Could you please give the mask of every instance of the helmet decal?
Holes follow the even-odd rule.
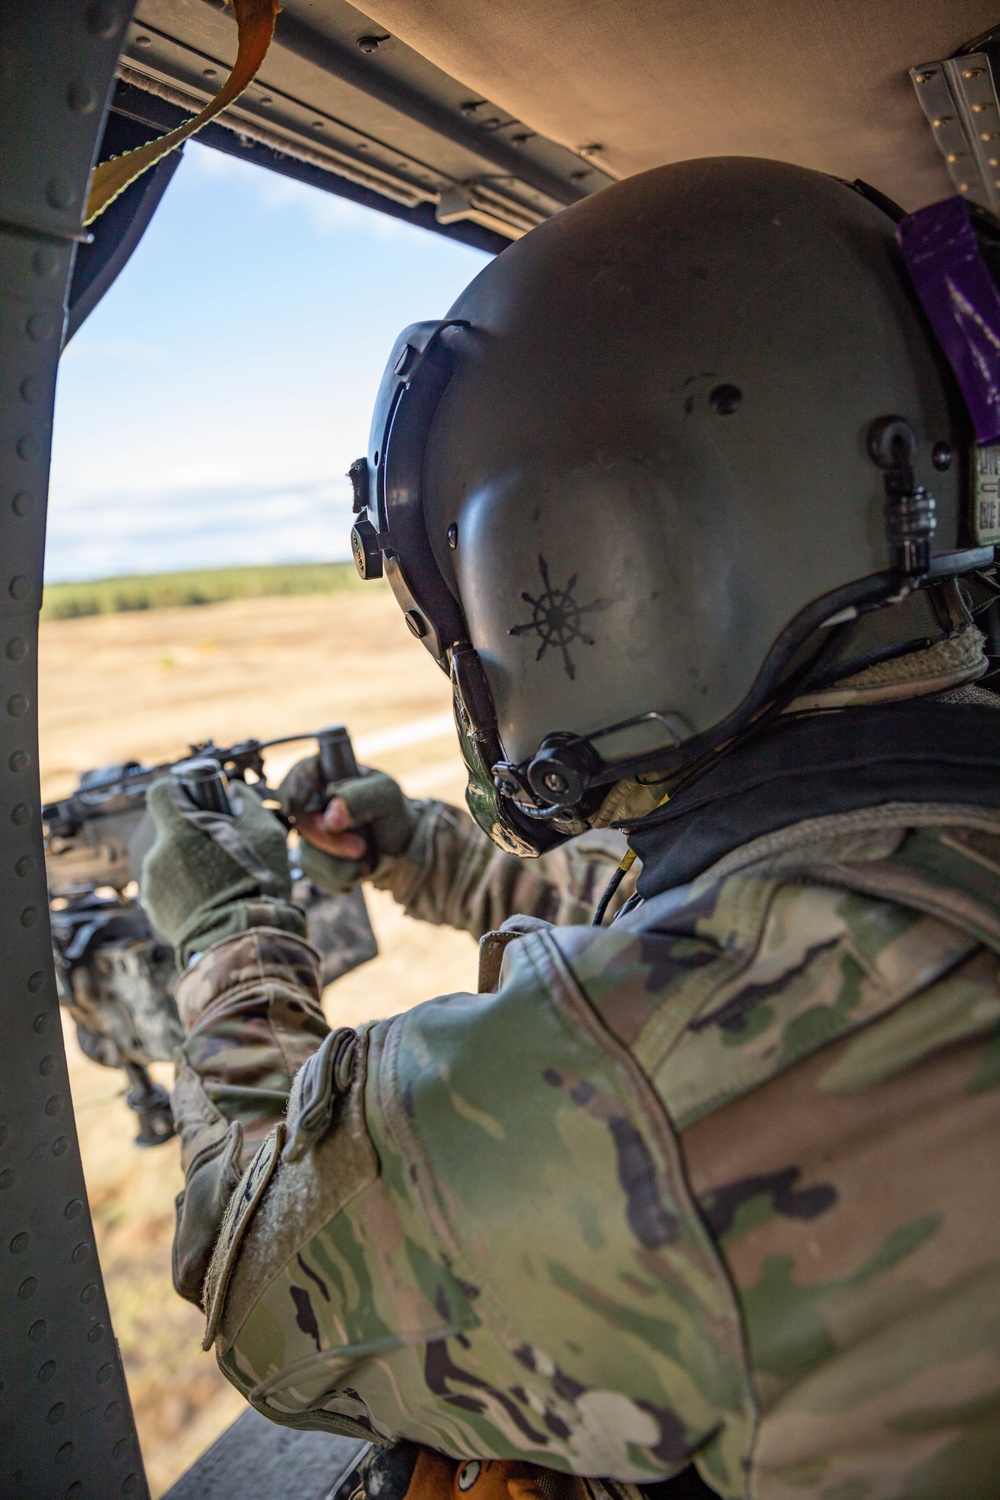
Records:
[[[575,679],[576,667],[569,653],[569,646],[578,641],[589,646],[595,645],[595,639],[583,629],[581,616],[591,612],[604,610],[607,606],[603,600],[596,599],[585,605],[579,604],[573,594],[577,581],[577,573],[571,576],[563,589],[551,584],[548,566],[543,554],[538,554],[538,564],[545,590],[536,597],[526,591],[521,592],[522,600],[533,607],[532,619],[508,629],[508,634],[514,636],[536,633],[541,641],[534,660],[539,661],[550,646],[561,651],[564,670],[571,681]]]

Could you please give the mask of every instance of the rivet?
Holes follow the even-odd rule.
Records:
[[[970,184],[966,183],[959,184],[961,192],[966,193],[970,191]]]
[[[479,109],[485,104],[485,100],[470,100],[463,103],[460,107],[460,113],[466,117],[474,116]]]
[[[40,385],[38,379],[33,376],[27,376],[21,381],[19,389],[21,398],[25,403],[30,404],[34,402],[38,397],[40,392]]]
[[[46,1028],[48,1019],[46,1014],[40,1012],[34,1019],[32,1026],[33,1031],[39,1035],[43,1034]]]
[[[129,1451],[130,1446],[128,1438],[120,1438],[114,1445],[112,1451],[113,1458],[120,1459],[126,1456]]]
[[[362,52],[369,54],[375,53],[383,41],[388,40],[388,37],[381,37],[370,35],[366,35],[359,38],[357,44]]]
[[[944,441],[939,441],[934,446],[932,452],[932,461],[935,468],[941,471],[945,471],[951,466],[953,455],[950,444]]]
[[[737,387],[730,384],[720,384],[711,390],[709,394],[709,401],[715,412],[719,415],[724,416],[733,414],[738,408],[743,398],[743,392]]]
[[[33,1277],[28,1277],[18,1286],[18,1295],[21,1300],[27,1300],[33,1295],[37,1288],[37,1280]]]
[[[16,773],[20,773],[25,771],[29,768],[31,761],[28,752],[21,750],[16,750],[10,756],[8,762],[10,770]]]
[[[973,104],[972,109],[974,113],[981,113],[989,109],[994,107],[992,103],[988,101],[981,103]],[[946,117],[947,121],[950,122],[951,117]]]
[[[102,1324],[98,1323],[93,1326],[89,1331],[87,1335],[88,1342],[93,1343],[97,1343],[103,1338],[104,1332],[104,1328]]]
[[[997,139],[1000,133],[996,132],[983,132],[979,135],[981,140],[986,141]]]
[[[919,83],[928,82],[936,76],[935,70],[918,72],[915,76],[915,81]]]
[[[21,661],[28,655],[28,644],[23,638],[17,637],[13,637],[8,643],[6,650],[7,658],[13,661]]]
[[[39,451],[38,439],[33,434],[24,434],[17,440],[16,449],[19,457],[24,461],[33,461],[38,457]]]
[[[51,1055],[46,1055],[40,1061],[38,1070],[40,1075],[43,1077],[51,1076],[55,1066],[55,1058]]]
[[[73,111],[80,114],[90,114],[95,107],[96,99],[94,91],[87,83],[81,80],[73,80],[68,86],[66,92],[66,101],[69,108]]]
[[[31,1326],[28,1331],[28,1338],[34,1341],[38,1341],[46,1335],[47,1331],[47,1323],[45,1319],[37,1319]]]
[[[55,1361],[49,1360],[42,1365],[38,1372],[38,1380],[42,1383],[46,1383],[56,1374],[56,1366]]]
[[[51,1117],[57,1113],[61,1107],[62,1101],[60,1095],[52,1095],[46,1102],[44,1108],[46,1115]],[[77,1257],[74,1251],[74,1258],[83,1258]]]
[[[29,822],[31,814],[29,806],[24,803],[18,803],[13,808],[11,814],[11,822],[16,826],[24,826]]]
[[[953,117],[949,116],[943,116],[936,119],[932,122],[934,128],[939,129],[953,122],[952,121]]]
[[[108,40],[116,34],[122,24],[122,17],[120,7],[105,0],[95,0],[88,6],[85,16],[85,23],[89,31],[103,40]]]
[[[203,76],[211,78],[218,76],[218,70],[210,67],[202,70]]]
[[[22,575],[16,575],[11,581],[8,587],[8,591],[11,597],[16,600],[22,600],[28,597],[31,591],[31,587],[29,579]]]
[[[1000,158],[990,158],[988,162],[989,165],[994,168],[1000,166]]]
[[[579,147],[579,154],[585,156],[600,153],[605,149],[603,145],[599,143],[593,143]]]
[[[456,523],[452,523],[448,528],[446,534],[449,547],[453,550],[457,549],[458,541],[458,528]]]
[[[94,1283],[90,1283],[85,1285],[81,1292],[81,1302],[88,1304],[94,1300],[98,1293],[98,1286]]]
[[[27,982],[27,987],[30,993],[36,993],[41,990],[44,980],[44,974],[40,971],[35,971],[30,976]]]
[[[533,133],[526,132],[522,132],[511,137],[511,143],[517,146],[522,146],[533,138]]]
[[[13,717],[18,717],[23,715],[27,710],[29,706],[28,699],[22,694],[15,694],[8,700],[7,707],[8,714]]]
[[[12,1168],[8,1168],[0,1173],[0,1190],[5,1190],[9,1188],[14,1184],[16,1177],[16,1171]]]
[[[114,1375],[115,1371],[114,1365],[110,1362],[101,1366],[98,1371],[96,1378],[98,1383],[102,1384],[106,1384],[110,1382]]]
[[[76,1479],[67,1489],[62,1500],[78,1500],[83,1495],[84,1491],[82,1481]]]
[[[54,1405],[49,1411],[47,1415],[47,1419],[50,1424],[54,1425],[61,1421],[65,1413],[66,1408],[64,1403],[60,1402]]]
[[[321,120],[317,120],[312,122],[312,129],[325,129],[325,121]]]
[[[63,178],[53,177],[46,186],[46,200],[52,208],[64,211],[72,207],[77,198],[76,189]]]
[[[144,34],[136,37],[134,40],[136,46],[143,48],[150,46],[152,41],[150,36]]]
[[[110,1422],[118,1420],[122,1413],[122,1407],[120,1401],[113,1401],[106,1407],[104,1415],[106,1421]],[[96,1286],[94,1290],[96,1293]]]
[[[16,862],[15,871],[18,876],[23,878],[30,874],[34,868],[34,864],[30,855],[24,855]]]
[[[136,1494],[139,1488],[139,1479],[137,1473],[132,1472],[123,1480],[121,1488],[121,1493],[127,1496]]]
[[[67,1462],[72,1455],[74,1450],[74,1446],[71,1440],[62,1445],[57,1451],[56,1458],[57,1462]]]
[[[957,161],[967,153],[961,152],[957,153],[949,153],[946,157],[947,162],[953,164]]]
[[[591,174],[591,169],[585,169],[580,171],[576,171],[570,174],[570,180],[576,182],[582,181]]]
[[[37,924],[38,916],[38,909],[33,906],[28,906],[22,910],[20,917],[20,922],[23,927],[30,928]]]
[[[64,1210],[64,1217],[70,1220],[74,1219],[79,1216],[83,1209],[83,1204],[81,1200],[77,1199],[72,1199],[67,1204]]]
[[[23,1231],[15,1235],[10,1242],[10,1251],[14,1254],[21,1254],[27,1247],[29,1243],[29,1235]]]
[[[89,1252],[89,1246],[85,1242],[81,1242],[74,1247],[70,1257],[73,1263],[79,1263],[86,1258]]]
[[[972,68],[967,70],[963,70],[963,77],[967,79],[971,79],[982,75],[983,69],[981,68]]]
[[[52,1155],[57,1157],[65,1154],[69,1146],[69,1140],[64,1134],[55,1139],[51,1149]]]

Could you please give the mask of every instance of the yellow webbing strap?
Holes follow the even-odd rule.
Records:
[[[168,133],[97,166],[92,175],[84,222],[88,226],[140,175],[195,133],[237,99],[254,78],[264,60],[273,36],[276,18],[280,7],[277,0],[231,0],[238,27],[238,54],[229,76],[219,91],[200,113]]]

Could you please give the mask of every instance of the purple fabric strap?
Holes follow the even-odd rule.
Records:
[[[979,444],[992,444],[1000,438],[1000,293],[980,251],[966,200],[956,196],[922,209],[904,218],[897,227],[897,237],[911,281],[953,368],[970,413]]]

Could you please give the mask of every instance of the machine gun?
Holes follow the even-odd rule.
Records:
[[[153,929],[139,899],[138,883],[144,856],[155,835],[145,798],[151,783],[167,775],[176,775],[199,806],[228,812],[227,782],[251,778],[257,792],[269,797],[262,751],[277,745],[315,738],[328,782],[358,773],[347,730],[337,726],[307,735],[292,735],[264,742],[252,738],[224,748],[209,741],[193,745],[184,760],[147,766],[131,761],[87,771],[70,797],[43,806],[47,876],[56,974],[61,1000],[76,1022],[81,1050],[96,1063],[125,1070],[130,1085],[125,1099],[138,1118],[137,1145],[150,1146],[164,1142],[175,1133],[168,1094],[148,1073],[150,1063],[170,1060],[184,1035],[172,993],[178,971],[172,946]],[[377,945],[360,888],[341,898],[327,895],[303,878],[292,862],[293,900],[307,912],[311,942],[321,952],[324,985],[377,955]]]

